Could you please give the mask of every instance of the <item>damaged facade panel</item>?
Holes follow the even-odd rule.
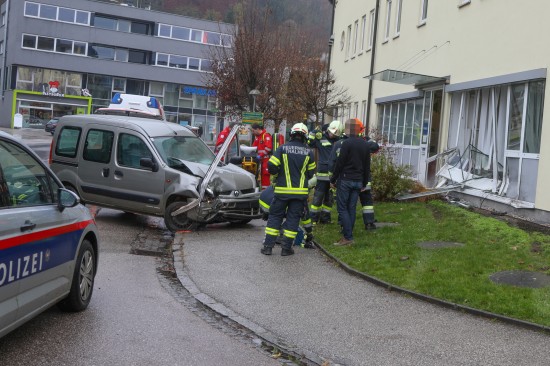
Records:
[[[455,149],[455,153],[445,158],[438,173],[439,177],[452,184],[461,183],[467,187],[516,200],[534,203],[535,198],[540,148],[545,84],[545,80],[535,80],[526,82],[455,92],[451,94],[451,112],[449,126],[448,147]]]

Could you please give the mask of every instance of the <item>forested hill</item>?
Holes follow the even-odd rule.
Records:
[[[302,31],[307,34],[314,34],[315,41],[328,42],[330,35],[330,27],[332,12],[332,6],[330,0],[255,0],[261,7],[270,6],[273,12],[274,21],[279,24],[288,23],[294,23]],[[132,4],[139,7],[144,7],[149,6],[154,10],[158,10],[181,15],[230,23],[234,23],[234,18],[235,6],[238,6],[239,0],[110,0],[116,2]]]

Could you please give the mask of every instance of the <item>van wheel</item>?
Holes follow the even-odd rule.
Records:
[[[188,203],[185,201],[175,201],[168,205],[165,211],[164,219],[166,227],[172,232],[192,230],[196,229],[199,224],[194,221],[190,220],[185,213],[175,216],[170,215],[178,209],[186,205]]]
[[[96,256],[92,245],[90,241],[86,239],[82,242],[76,261],[69,296],[57,304],[61,310],[71,312],[77,312],[86,309],[92,297],[95,274],[96,262]]]

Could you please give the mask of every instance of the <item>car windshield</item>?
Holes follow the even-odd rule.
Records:
[[[213,162],[215,155],[201,139],[195,136],[172,136],[170,137],[156,137],[153,142],[165,162],[171,167],[176,168],[181,164],[178,159],[196,163],[200,163],[209,165]]]

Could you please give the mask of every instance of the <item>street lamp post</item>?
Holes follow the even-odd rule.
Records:
[[[255,112],[256,100],[256,96],[260,94],[261,94],[259,90],[255,89],[251,90],[249,93],[253,98],[253,112]]]

